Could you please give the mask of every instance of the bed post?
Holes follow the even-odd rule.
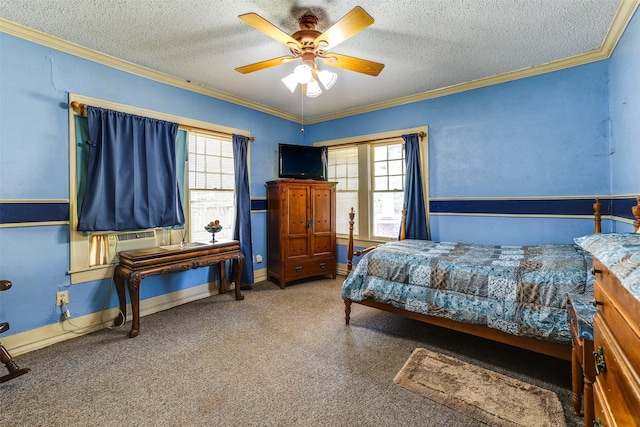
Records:
[[[355,215],[353,206],[349,214],[349,236],[347,250],[347,277],[352,270],[353,264],[353,256],[354,248],[353,235],[354,217]]]
[[[596,202],[593,204],[594,214],[594,220],[595,224],[594,230],[595,234],[600,234],[601,232],[601,211],[602,205],[600,202],[599,198],[596,198]]]
[[[350,321],[350,316],[352,301],[350,300],[344,300],[345,306],[345,324],[349,325]]]
[[[403,207],[402,211],[402,215],[400,229],[399,240],[405,240],[406,236],[406,212],[407,214],[406,208]]]
[[[347,250],[347,277],[353,268],[354,246],[353,230],[355,213],[353,207],[351,207],[351,211],[349,213],[349,236]],[[352,300],[344,299],[345,309],[345,323],[348,325],[350,321],[350,316]]]
[[[638,232],[640,229],[640,196],[636,197],[637,202],[636,206],[632,207],[632,212],[636,219],[633,224],[635,229],[635,232]]]

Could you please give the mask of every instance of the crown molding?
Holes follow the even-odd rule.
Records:
[[[299,121],[299,117],[267,106],[219,91],[176,77],[143,67],[121,59],[95,51],[30,28],[0,18],[0,31],[35,43],[123,71],[162,83],[201,94],[249,108],[292,121]]]
[[[621,0],[611,25],[600,48],[588,53],[523,69],[434,90],[330,114],[304,119],[305,124],[314,124],[408,104],[471,90],[561,70],[607,59],[610,57],[639,4],[640,0]],[[200,85],[189,81],[162,73],[104,54],[94,51],[47,34],[0,18],[0,31],[21,38],[105,65],[146,78],[249,108],[291,121],[298,122],[302,120],[301,116],[292,114]]]
[[[412,95],[349,110],[345,110],[327,115],[319,116],[305,119],[306,124],[312,124],[394,107],[444,96],[530,77],[574,67],[606,59],[610,57],[639,4],[640,0],[621,0],[611,25],[600,49],[572,57],[515,71],[493,76]]]

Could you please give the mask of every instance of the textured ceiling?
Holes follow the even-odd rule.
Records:
[[[280,81],[298,62],[290,63],[244,75],[234,71],[237,67],[289,54],[288,48],[239,20],[237,15],[255,12],[290,35],[298,29],[297,18],[309,10],[319,17],[319,30],[324,31],[357,5],[363,7],[375,20],[373,24],[334,48],[333,52],[384,63],[386,67],[375,77],[317,64],[338,74],[337,85],[317,98],[304,98],[304,118],[312,119],[444,88],[565,59],[601,49],[620,3],[636,0],[377,0],[346,1],[226,0],[213,1],[191,0],[122,0],[73,2],[66,0],[0,0],[0,17],[104,54],[185,80],[298,117],[302,112],[300,89],[292,95]]]

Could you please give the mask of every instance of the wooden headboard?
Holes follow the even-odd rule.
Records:
[[[636,200],[637,200],[637,202],[636,206],[632,207],[632,212],[634,216],[636,219],[633,224],[635,228],[635,232],[638,233],[640,232],[640,196],[638,196]]]
[[[354,257],[362,255],[376,248],[381,245],[372,246],[358,251],[354,251],[354,246],[353,229],[355,213],[352,206],[349,216],[349,238],[347,250],[347,276],[352,269]],[[594,233],[601,233],[601,221],[602,217],[601,213],[602,205],[598,197],[593,205],[594,213]],[[637,198],[637,204],[632,209],[632,213],[636,219],[633,223],[636,233],[640,233],[640,195]],[[400,229],[399,240],[404,240],[406,236],[406,230],[405,226],[406,218],[406,210],[403,209]]]
[[[594,213],[594,233],[598,234],[601,233],[601,213],[602,205],[597,197],[593,205]],[[402,208],[402,216],[400,229],[399,240],[404,240],[406,237],[406,209]],[[635,226],[637,222],[640,226],[640,195],[638,198],[638,206],[633,208],[633,212],[637,219],[634,224]],[[636,226],[636,231],[638,230],[638,226]]]

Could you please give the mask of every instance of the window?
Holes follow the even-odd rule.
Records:
[[[176,244],[183,238],[193,241],[211,240],[211,234],[204,230],[205,225],[218,218],[223,224],[223,229],[215,238],[231,237],[233,231],[235,207],[234,192],[235,186],[231,134],[245,134],[246,131],[173,115],[156,112],[75,94],[69,94],[69,102],[76,101],[81,104],[86,104],[143,116],[180,123],[177,151],[178,177],[186,223],[184,228],[147,230],[143,232],[106,233],[83,233],[77,231],[78,213],[84,191],[83,182],[86,177],[86,160],[88,154],[86,118],[78,116],[70,107],[69,112],[69,155],[70,243],[70,262],[69,271],[72,285],[112,277],[114,252],[119,248],[135,249],[133,242],[150,246]],[[188,166],[184,162],[188,150],[190,158]],[[130,234],[136,234],[136,240],[127,240]],[[198,132],[183,129],[198,128]]]
[[[372,237],[397,238],[402,218],[402,212],[404,197],[405,165],[404,152],[404,142],[399,143],[381,144],[372,147],[373,151],[372,161],[373,165],[372,184]]]
[[[358,152],[357,147],[353,146],[352,147],[340,148],[329,150],[328,157],[328,180],[337,182],[336,191],[336,208],[337,212],[349,212],[352,207],[357,209],[358,205]],[[338,234],[349,234],[349,219],[348,215],[341,215],[336,217],[336,230]],[[358,235],[358,230],[359,222],[355,220],[354,229],[354,235]]]
[[[224,139],[209,134],[197,132],[188,132],[188,154],[189,162],[188,171],[189,205],[190,241],[202,241],[211,240],[212,236],[203,228],[212,221],[219,220],[223,227],[221,231],[216,234],[216,238],[232,238],[235,216],[235,187],[233,153],[232,143],[230,139]]]
[[[337,182],[336,193],[336,229],[340,239],[344,239],[348,233],[350,207],[355,209],[354,237],[361,242],[361,246],[367,246],[376,241],[397,239],[402,217],[406,168],[404,153],[404,141],[401,135],[428,131],[427,127],[421,127],[328,141],[320,141],[314,144],[329,146],[328,169],[328,180]],[[421,144],[423,155],[423,187],[428,190],[427,138],[424,137]]]

